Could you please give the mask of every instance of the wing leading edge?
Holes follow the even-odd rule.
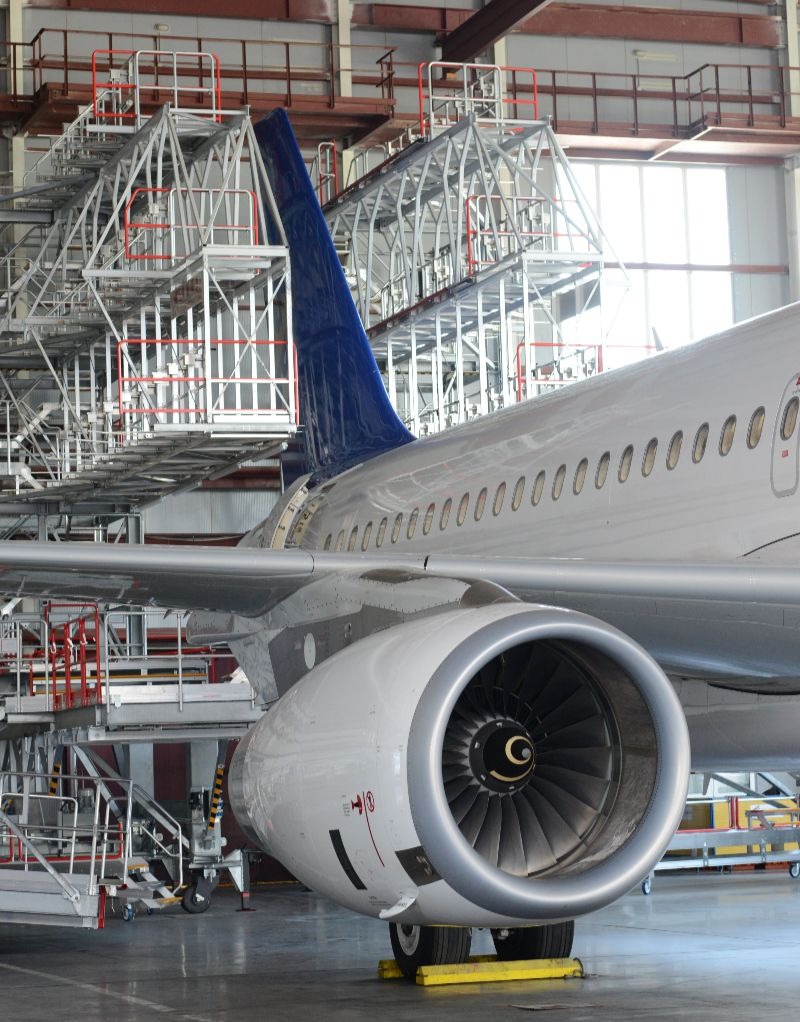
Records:
[[[600,562],[550,558],[486,558],[466,556],[368,555],[289,549],[146,546],[130,547],[94,544],[0,542],[0,591],[6,595],[67,598],[226,611],[258,615],[320,574],[365,572],[383,569],[413,569],[441,576],[495,582],[523,599],[589,594],[610,599],[656,599],[734,605],[775,605],[800,607],[800,574],[794,568],[740,563],[694,565],[659,562]]]

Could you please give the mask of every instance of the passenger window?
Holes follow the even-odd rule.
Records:
[[[526,479],[524,475],[518,479],[513,492],[511,506],[513,511],[517,511],[521,504],[524,493]]]
[[[573,485],[573,490],[575,495],[578,495],[581,491],[583,487],[588,468],[588,460],[584,457],[578,464],[575,475]]]
[[[719,445],[719,452],[721,456],[725,456],[730,452],[734,437],[736,425],[736,416],[730,415],[726,420],[721,431]]]
[[[372,522],[370,520],[365,527],[361,545],[362,551],[366,551],[369,545],[369,543],[373,526]]]
[[[376,547],[380,548],[382,546],[388,524],[388,518],[383,517],[379,525],[376,540]]]
[[[488,492],[487,488],[483,487],[479,493],[476,502],[474,513],[474,518],[476,522],[481,520],[484,510]]]
[[[423,523],[423,534],[428,535],[431,529],[435,511],[435,504],[431,503],[427,509]]]
[[[497,489],[494,500],[493,507],[493,513],[496,517],[501,512],[504,500],[506,489],[506,482],[501,482]]]
[[[532,506],[538,505],[541,499],[545,483],[546,475],[544,469],[538,473],[532,492],[531,502]]]
[[[335,548],[336,552],[340,552],[344,546],[345,532],[343,528],[339,533],[337,537],[336,544]]]
[[[627,479],[630,472],[634,450],[632,445],[628,445],[623,452],[620,462],[618,473],[618,478],[620,483],[624,483]]]
[[[595,481],[595,485],[598,490],[602,488],[606,482],[610,461],[610,452],[606,451],[601,457],[598,464]]]
[[[763,406],[755,411],[752,416],[749,425],[747,437],[747,445],[750,450],[754,449],[758,444],[762,435],[765,418],[765,410]]]
[[[657,438],[652,438],[649,442],[646,448],[642,464],[642,475],[647,478],[651,473],[653,469],[657,452],[658,443]]]
[[[709,432],[709,427],[708,423],[704,423],[699,428],[696,434],[693,447],[692,456],[693,462],[697,464],[702,460],[706,449]]]
[[[331,547],[332,539],[332,534],[328,534],[324,542],[323,548],[325,551],[329,551]]]
[[[683,434],[679,429],[673,436],[670,442],[667,455],[666,463],[668,470],[673,470],[676,466],[680,456],[682,446]]]
[[[798,397],[793,397],[786,406],[783,417],[781,427],[781,437],[784,441],[788,441],[794,433],[797,423],[799,402]]]
[[[358,527],[354,526],[351,532],[348,543],[348,552],[354,551],[356,546],[357,541]]]
[[[440,529],[442,530],[446,529],[449,519],[452,507],[452,498],[447,498],[443,506],[440,521]]]
[[[558,500],[563,489],[563,486],[566,473],[566,467],[563,463],[558,469],[555,476],[552,491],[552,500]]]
[[[469,493],[464,493],[460,502],[457,514],[457,525],[461,526],[464,522],[467,514],[469,501]]]
[[[410,515],[407,530],[407,537],[410,541],[414,535],[419,514],[419,508],[414,508]]]
[[[391,537],[391,543],[393,544],[397,542],[401,530],[403,517],[403,513],[398,513],[395,519],[392,530]]]

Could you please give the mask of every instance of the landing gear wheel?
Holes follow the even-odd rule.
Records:
[[[528,960],[569,957],[572,949],[574,934],[574,921],[570,921],[527,928],[492,929],[491,932],[498,958],[503,961]]]
[[[800,862],[792,862],[789,867],[789,874],[791,878],[796,879],[800,876]]]
[[[462,927],[419,926],[414,925],[390,924],[390,938],[395,959],[405,978],[414,981],[418,966],[448,964],[460,964],[466,961],[469,955],[471,940],[471,929]]]
[[[205,896],[198,891],[197,885],[193,884],[188,887],[182,896],[181,907],[187,912],[193,914],[197,914],[205,912],[210,906],[210,896]]]

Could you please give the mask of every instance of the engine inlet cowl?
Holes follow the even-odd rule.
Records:
[[[510,602],[446,610],[374,633],[317,665],[270,709],[241,742],[230,766],[229,789],[232,808],[249,833],[309,887],[356,911],[402,923],[502,927],[569,918],[603,907],[640,882],[662,855],[681,817],[688,783],[689,751],[685,719],[671,684],[654,661],[628,637],[594,618],[562,609]]]
[[[554,608],[531,608],[482,628],[452,652],[432,678],[415,713],[409,744],[409,786],[412,814],[424,848],[436,868],[447,863],[447,881],[466,898],[509,914],[548,919],[590,911],[631,889],[659,858],[678,823],[685,798],[689,756],[685,720],[669,681],[648,655],[623,634],[587,616]]]

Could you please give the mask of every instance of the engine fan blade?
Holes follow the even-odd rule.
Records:
[[[499,868],[514,875],[521,876],[526,875],[527,871],[525,850],[520,819],[513,798],[507,796],[500,799],[502,814],[498,863]]]
[[[512,797],[518,816],[524,845],[526,870],[529,875],[539,872],[556,864],[557,859],[535,812],[530,804],[521,793],[515,793]]]
[[[469,844],[474,847],[487,813],[490,799],[489,793],[484,790],[479,790],[473,804],[458,823],[462,833]]]
[[[541,764],[555,765],[569,768],[576,772],[597,778],[604,779],[609,776],[612,761],[608,744],[596,746],[577,746],[571,742],[563,747],[560,743],[549,749],[544,741],[537,746],[537,762]]]
[[[462,773],[457,777],[445,780],[444,785],[446,795],[449,805],[452,805],[459,796],[470,787],[476,787],[474,780],[469,774]]]
[[[535,774],[528,785],[545,797],[576,835],[582,837],[598,818],[598,812],[596,808],[545,777]]]
[[[536,767],[536,777],[545,779],[566,791],[594,809],[599,810],[605,801],[610,787],[610,780],[606,778],[599,778],[553,763],[545,763],[540,760]]]
[[[489,800],[485,817],[478,836],[473,845],[475,849],[486,861],[495,866],[499,865],[499,857],[500,839],[502,819],[501,796],[492,796]]]
[[[547,713],[539,713],[538,718],[538,723],[545,728],[548,733],[555,733],[565,726],[588,718],[598,713],[598,705],[596,700],[586,688],[581,688],[567,695],[562,702]]]
[[[552,751],[563,748],[569,745],[598,747],[604,745],[608,747],[609,739],[605,719],[598,714],[592,717],[565,726],[559,730],[550,732],[543,729],[535,729],[531,733],[537,749]]]
[[[448,798],[448,803],[453,816],[460,828],[467,816],[476,804],[481,793],[479,786],[470,778],[468,778],[469,784],[459,795],[452,798]]]
[[[579,836],[544,795],[530,783],[522,791],[523,796],[528,801],[540,824],[548,843],[558,860],[573,851],[580,840]]]

